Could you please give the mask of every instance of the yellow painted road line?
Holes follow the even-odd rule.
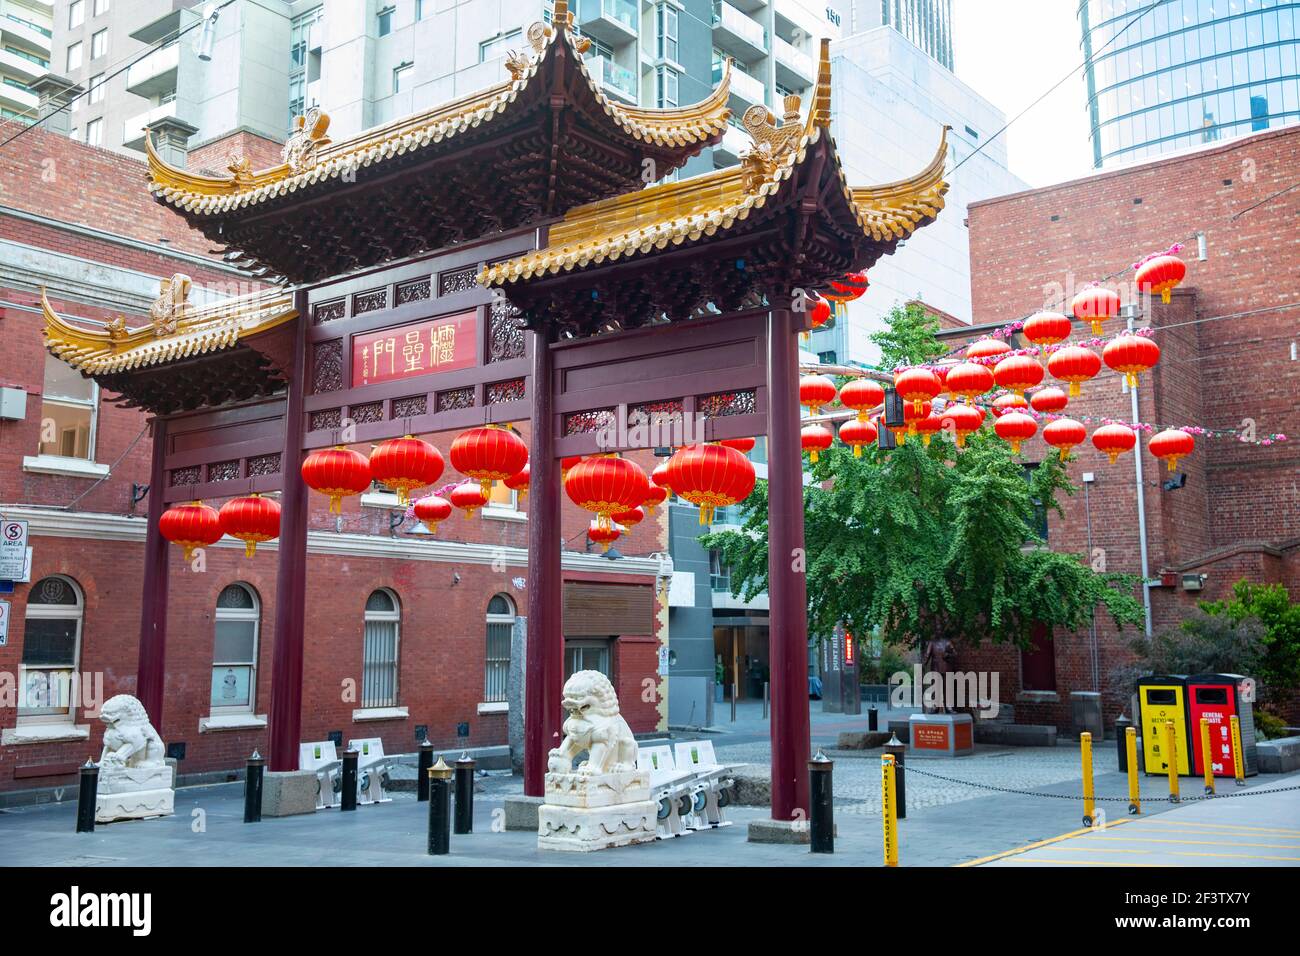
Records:
[[[1231,837],[1240,839],[1245,837],[1275,839],[1290,841],[1296,841],[1295,848],[1300,848],[1300,837],[1280,836],[1264,833],[1239,833],[1230,831],[1222,832],[1212,830],[1188,828],[1172,826],[1146,830],[1139,827],[1126,832],[1136,834],[1147,833],[1151,834],[1182,833],[1210,837]]]
[[[1014,856],[1006,859],[1007,863],[1023,863],[1033,865],[1049,864],[1054,865],[1062,865],[1124,867],[1180,866],[1182,864],[1166,863],[1157,864],[1149,863],[1091,860],[1065,860],[1040,857],[1032,857]]]
[[[1102,840],[1111,840],[1150,843],[1190,845],[1211,845],[1279,849],[1296,849],[1292,846],[1266,843],[1248,843],[1231,840],[1226,841],[1206,840],[1190,840],[1164,839],[1134,836],[1110,837],[1098,835],[1095,839]]]
[[[1064,840],[1098,832],[1090,827],[1076,830],[1051,838],[955,865],[959,868],[977,866],[996,860],[1021,854],[1033,849],[1049,845]],[[1128,818],[1108,822],[1107,829],[1131,822]]]
[[[1177,850],[1162,851],[1175,856],[1206,857],[1237,859],[1247,859],[1285,861],[1295,861],[1300,862],[1300,857],[1264,855],[1217,853],[1202,851]],[[1079,851],[1093,853],[1119,853],[1148,855],[1155,851],[1148,849],[1105,848],[1073,845],[1058,845],[1041,848],[1047,851]]]
[[[1209,823],[1185,820],[1168,820],[1157,817],[1150,817],[1138,822],[1156,824],[1163,826],[1185,826],[1247,831],[1293,836],[1300,838],[1300,830],[1287,828],[1256,827],[1245,825],[1218,823]]]

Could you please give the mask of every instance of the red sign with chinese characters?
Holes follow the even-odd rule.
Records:
[[[476,313],[468,312],[453,316],[357,335],[352,338],[352,387],[365,386],[394,380],[473,366],[476,361]]]

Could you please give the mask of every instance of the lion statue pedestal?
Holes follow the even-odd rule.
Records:
[[[100,718],[107,726],[99,768],[95,823],[107,823],[127,819],[139,819],[173,814],[174,808],[173,769],[165,761],[165,748],[162,740],[151,724],[143,705],[133,696],[123,694],[112,697],[101,709]]]
[[[620,715],[616,694],[607,678],[598,671],[578,671],[564,684],[563,705],[569,716],[562,725],[565,736],[560,746],[550,752],[542,807],[538,811],[538,849],[584,852],[656,840],[657,803],[651,799],[649,773],[637,769],[637,744],[625,720]],[[585,750],[589,757],[574,770],[572,760]]]

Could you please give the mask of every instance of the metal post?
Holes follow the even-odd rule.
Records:
[[[1244,754],[1242,748],[1242,741],[1240,729],[1240,721],[1238,716],[1234,715],[1230,719],[1230,723],[1233,753],[1235,785],[1240,786],[1245,786],[1244,763]]]
[[[159,523],[166,506],[163,495],[166,484],[165,460],[167,440],[165,420],[155,417],[152,423],[152,453],[148,502],[137,670],[137,694],[155,728],[161,730],[164,693],[166,640],[168,601],[168,543],[159,530]]]
[[[897,797],[896,806],[896,819],[906,819],[905,764],[906,745],[897,739],[896,735],[891,734],[891,738],[883,747],[884,751],[893,758],[894,764],[893,775]]]
[[[895,772],[894,755],[887,753],[882,755],[882,788],[881,795],[884,865],[888,867],[896,867],[898,863],[898,844],[895,790]]]
[[[418,756],[417,771],[417,802],[426,802],[429,798],[429,783],[428,770],[433,764],[433,748],[431,742],[427,739],[421,742]]]
[[[1164,729],[1165,733],[1167,770],[1171,802],[1178,803],[1180,798],[1179,787],[1178,757],[1175,727],[1173,720],[1166,720]]]
[[[1144,613],[1144,630],[1147,638],[1152,637],[1152,614],[1149,582],[1150,578],[1147,541],[1147,526],[1145,510],[1141,430],[1135,430],[1137,438],[1134,450],[1135,488],[1138,518],[1139,545]],[[1135,321],[1141,314],[1139,306],[1134,302],[1121,307],[1121,314],[1125,317],[1127,330],[1131,333],[1135,328]],[[1130,387],[1132,423],[1140,421],[1140,411],[1137,387]]]
[[[769,717],[770,699],[770,682],[765,681],[763,687],[763,719],[765,720]]]
[[[94,832],[95,826],[98,768],[92,760],[88,759],[87,763],[80,768],[78,807],[76,826],[76,832]]]
[[[342,756],[341,783],[341,811],[354,811],[357,805],[358,766],[359,752],[349,747]]]
[[[810,709],[808,699],[808,648],[802,465],[798,387],[798,327],[789,302],[774,302],[769,317],[767,397],[769,405],[768,499],[769,515],[769,622],[772,694],[770,729],[772,759],[771,810],[773,820],[793,820],[809,806]]]
[[[428,770],[430,798],[427,852],[431,855],[447,855],[450,847],[450,812],[451,790],[453,771],[439,755],[439,761]]]
[[[465,752],[455,764],[455,809],[454,830],[456,834],[472,834],[474,773],[476,762]]]
[[[731,699],[731,722],[736,722],[736,714],[738,691],[738,683],[733,679],[733,683]]]
[[[868,729],[873,732],[878,730],[878,709],[874,704],[868,709]]]
[[[1083,796],[1084,804],[1084,813],[1082,822],[1084,827],[1092,827],[1095,819],[1095,795],[1093,773],[1092,748],[1092,736],[1090,732],[1084,732],[1080,734]]]
[[[265,764],[265,759],[255,750],[248,760],[246,767],[244,815],[244,823],[254,823],[261,822],[263,783]]]
[[[834,853],[833,786],[833,762],[820,751],[808,763],[811,799],[810,818],[811,829],[810,842],[811,853]]]
[[[1200,745],[1203,767],[1204,793],[1212,796],[1215,792],[1215,784],[1211,753],[1211,740],[1209,720],[1203,716],[1200,720]]]
[[[1127,729],[1132,726],[1132,722],[1123,714],[1116,720],[1115,729],[1118,770],[1123,773],[1128,771],[1129,765],[1126,740],[1127,736]]]
[[[1125,729],[1125,741],[1129,794],[1129,813],[1136,815],[1141,814],[1140,788],[1138,770],[1137,745],[1137,731],[1135,727],[1130,726]]]

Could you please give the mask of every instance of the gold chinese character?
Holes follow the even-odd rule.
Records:
[[[455,346],[455,327],[451,325],[446,325],[433,330],[431,335],[434,351],[433,360],[436,365],[450,363],[454,360]]]
[[[404,371],[408,373],[423,370],[423,355],[426,347],[419,339],[419,330],[407,332],[405,338],[405,344],[403,348],[403,356],[406,364]]]
[[[374,351],[376,366],[376,374],[379,374],[379,366],[380,356],[386,353],[390,356],[390,374],[395,374],[396,341],[395,337],[390,337],[375,343]]]

